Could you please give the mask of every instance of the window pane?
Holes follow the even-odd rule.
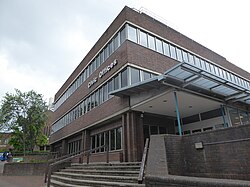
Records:
[[[93,109],[95,106],[95,94],[94,92],[91,96],[91,108]]]
[[[123,43],[125,41],[126,37],[126,32],[125,27],[121,30],[120,35],[120,43]]]
[[[96,91],[95,98],[96,96],[95,101],[95,106],[99,106],[99,96],[100,98],[99,93],[99,89]]]
[[[183,53],[183,60],[184,62],[188,62],[188,55],[186,51],[182,51]]]
[[[111,150],[115,150],[115,130],[114,129],[110,131],[110,136],[111,140],[110,144],[111,142]]]
[[[97,69],[100,65],[100,55],[98,55],[96,59],[96,67]]]
[[[128,72],[127,67],[125,70],[121,72],[121,87],[124,87],[128,85]]]
[[[169,44],[165,42],[163,43],[164,55],[169,56],[170,56]]]
[[[116,90],[120,88],[119,80],[119,76],[117,76],[119,75],[115,76],[114,81],[114,89]]]
[[[167,129],[164,127],[159,126],[159,133],[162,134],[166,134],[167,133]]]
[[[101,65],[104,61],[104,54],[103,50],[100,54],[100,63]]]
[[[182,52],[179,48],[176,48],[177,56],[177,60],[181,62],[183,61]]]
[[[140,82],[140,77],[139,70],[134,68],[131,68],[131,84],[133,84],[139,82]]]
[[[109,85],[105,84],[103,87],[103,101],[106,101],[108,99],[107,86]]]
[[[148,44],[150,49],[155,50],[155,40],[153,36],[149,35],[148,36]]]
[[[160,53],[163,53],[162,41],[156,38],[156,51]]]
[[[114,50],[115,50],[119,47],[120,43],[119,42],[119,38],[118,34],[117,34],[114,39]]]
[[[137,37],[136,28],[135,28],[131,26],[129,26],[128,29],[128,39],[132,41],[137,43]]]
[[[100,94],[100,99],[99,100],[101,105],[103,102],[103,87],[101,87],[100,90],[99,96]]]
[[[109,49],[111,55],[114,51],[114,44],[113,39],[109,44]]]
[[[151,135],[158,134],[158,126],[150,126],[150,133]]]
[[[147,34],[142,31],[140,31],[140,44],[143,46],[147,47]]]
[[[193,54],[192,56],[189,52],[188,57],[189,55],[189,63],[194,65],[194,59]]]
[[[149,72],[143,71],[143,79],[145,80],[149,79],[151,74]]]
[[[170,52],[171,58],[176,59],[177,59],[176,52],[176,50],[174,46],[170,45]]]
[[[121,134],[122,128],[118,128],[117,130],[116,128],[116,150],[121,149]]]

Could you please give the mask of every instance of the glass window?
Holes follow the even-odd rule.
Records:
[[[98,55],[96,59],[96,67],[97,69],[100,65],[100,55]]]
[[[108,84],[105,84],[103,87],[103,99],[105,102],[108,98],[108,92],[107,87],[108,89]]]
[[[189,61],[189,63],[194,65],[194,56],[192,54],[188,53]]]
[[[195,115],[193,115],[188,117],[182,118],[182,120],[183,124],[187,124],[196,122],[200,121],[199,115],[197,114]]]
[[[195,64],[196,66],[200,67],[200,59],[198,57],[194,56]]]
[[[108,92],[112,92],[114,89],[114,79],[110,79],[112,80],[109,80],[108,85]]]
[[[119,128],[117,129],[116,130],[116,150],[121,149],[121,135],[122,131],[121,133],[122,129],[123,128]]]
[[[104,61],[108,58],[109,54],[109,49],[107,45],[104,50]]]
[[[176,59],[177,59],[176,50],[176,48],[174,46],[170,45],[170,52],[171,58]]]
[[[126,39],[126,31],[125,26],[120,32],[120,43],[123,43]]]
[[[148,36],[148,47],[153,50],[155,50],[155,38],[153,36],[149,35]]]
[[[114,129],[110,131],[110,137],[111,141],[110,139],[111,143],[110,145],[111,147],[110,146],[111,150],[115,150],[115,143],[116,145],[115,140],[115,136],[116,138],[115,133],[115,129]]]
[[[147,34],[145,32],[141,31],[140,32],[140,44],[143,46],[147,47],[148,46],[147,43]]]
[[[242,125],[246,125],[250,123],[249,117],[247,112],[241,111],[239,111],[239,115]]]
[[[150,126],[150,134],[153,135],[158,134],[158,126]]]
[[[121,72],[121,87],[129,86],[128,85],[128,72],[127,68]]]
[[[119,33],[115,36],[114,41],[114,50],[115,50],[120,46],[119,35],[118,36]]]
[[[201,132],[201,129],[195,129],[197,130],[192,130],[192,133],[197,133]]]
[[[128,29],[128,38],[129,40],[134,42],[137,43],[137,35],[136,28],[135,28],[131,26],[129,26]]]
[[[143,71],[143,80],[146,80],[150,78],[151,74],[149,72]]]
[[[98,90],[100,90],[100,94],[99,92],[100,97],[99,101],[101,105],[103,102],[103,87],[102,87]]]
[[[164,55],[168,56],[169,57],[170,57],[170,53],[169,44],[165,42],[163,42]]]
[[[93,109],[95,106],[95,94],[94,92],[91,96],[91,108]]]
[[[184,62],[188,62],[188,53],[186,51],[182,51],[183,55],[183,60]]]
[[[115,76],[114,79],[114,90],[116,90],[120,88],[119,74]]]
[[[109,49],[111,55],[114,51],[114,44],[113,39],[109,44]]]
[[[159,134],[167,134],[167,130],[166,127],[159,126]]]
[[[161,40],[156,38],[156,51],[162,54],[163,53],[163,49],[162,42]]]
[[[86,78],[90,77],[89,76],[89,65],[86,70]]]
[[[237,109],[229,108],[229,113],[232,125],[232,126],[236,126],[241,124],[240,119],[238,112],[238,110]]]
[[[177,59],[178,61],[182,62],[183,60],[182,53],[181,49],[177,48],[176,47]]]
[[[99,96],[100,98],[99,93],[99,89],[96,91],[95,98],[96,96],[95,101],[95,106],[99,106]]]
[[[140,82],[140,73],[139,72],[141,71],[137,70],[139,69],[131,68],[131,84],[133,84],[139,82]]]
[[[90,111],[91,109],[91,97],[88,97],[86,100],[88,104],[87,107],[87,111]]]
[[[101,65],[104,61],[104,52],[103,50],[100,54],[100,63]]]

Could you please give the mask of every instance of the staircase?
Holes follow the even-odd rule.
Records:
[[[138,184],[138,177],[141,163],[137,162],[132,162],[128,163],[103,163],[81,164],[71,164],[71,167],[63,169],[58,172],[54,172],[51,176],[51,187],[71,187],[96,186],[94,187],[103,186],[144,186],[146,185],[142,184]]]

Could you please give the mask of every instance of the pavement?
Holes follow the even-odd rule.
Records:
[[[4,176],[2,175],[3,171],[4,164],[7,162],[1,162],[0,160],[0,187],[44,187],[47,185],[44,182],[44,176]]]

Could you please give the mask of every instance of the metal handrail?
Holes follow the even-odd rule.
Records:
[[[59,158],[48,161],[48,164],[45,175],[45,184],[47,181],[47,187],[50,187],[51,179],[51,175],[53,171],[61,169],[65,166],[64,165],[63,163],[71,162],[74,159],[79,157],[80,158],[84,156],[87,156],[87,164],[89,164],[89,158],[92,152],[93,152],[102,148],[106,148],[106,162],[109,163],[109,147],[108,145],[104,145],[97,148],[87,150],[79,151],[79,152],[67,155],[64,156]],[[59,165],[60,164],[62,165]]]
[[[145,169],[147,158],[149,146],[149,138],[146,139],[146,140],[144,149],[143,154],[141,165],[138,179],[138,184],[142,184],[143,182],[143,180]]]

